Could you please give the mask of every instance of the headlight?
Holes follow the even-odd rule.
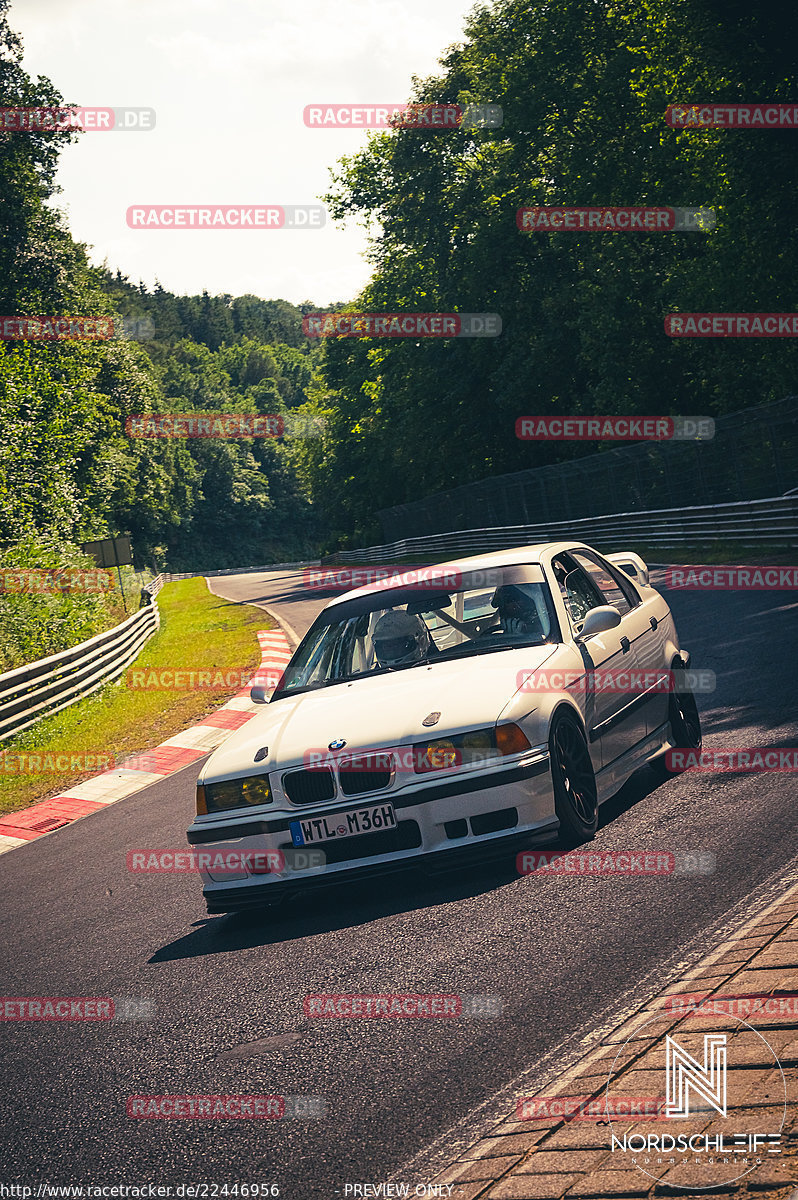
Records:
[[[272,797],[267,775],[261,775],[197,787],[197,813],[202,814],[261,805],[271,803]]]
[[[417,759],[416,770],[431,770],[444,769],[458,764],[460,757],[454,743],[451,739],[439,739],[429,743],[421,749],[426,762],[426,766],[420,766]]]
[[[489,750],[494,747],[493,731],[489,729],[472,731],[463,735],[462,740],[463,748],[473,750]]]
[[[520,727],[513,723],[500,726],[471,731],[448,738],[437,739],[413,747],[415,773],[424,773],[463,765],[478,766],[504,757],[521,753],[530,748],[530,744]]]

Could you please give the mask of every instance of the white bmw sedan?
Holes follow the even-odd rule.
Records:
[[[249,909],[353,875],[382,875],[416,860],[427,870],[552,841],[574,846],[595,836],[599,805],[618,791],[634,771],[649,762],[667,774],[667,750],[701,748],[700,722],[689,682],[690,655],[681,649],[668,604],[650,584],[646,565],[635,553],[603,556],[584,544],[561,541],[471,557],[407,573],[347,593],[328,603],[296,650],[263,711],[210,756],[197,781],[197,816],[187,834],[196,851],[209,913]]]

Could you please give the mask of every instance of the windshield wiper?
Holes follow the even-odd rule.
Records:
[[[515,643],[499,642],[492,644],[480,644],[476,642],[466,643],[441,651],[441,658],[464,657],[486,653],[512,649],[526,649],[545,645],[545,642],[527,642]]]

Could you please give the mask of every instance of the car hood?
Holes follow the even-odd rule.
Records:
[[[519,673],[538,669],[558,648],[552,644],[496,652],[379,675],[285,698],[259,712],[245,727],[231,735],[206,763],[199,782],[211,782],[233,777],[261,774],[271,770],[306,763],[310,751],[327,754],[330,741],[345,738],[347,751],[387,748],[494,724],[519,686]],[[433,727],[424,727],[423,720],[432,712],[440,712],[440,719]],[[255,764],[255,752],[268,745],[268,757]]]

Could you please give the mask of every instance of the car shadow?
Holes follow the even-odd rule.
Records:
[[[656,769],[650,766],[644,766],[637,769],[620,790],[611,798],[603,803],[599,810],[599,830],[609,825],[659,788],[666,782]]]
[[[481,864],[456,867],[429,876],[417,867],[408,867],[381,878],[337,883],[271,907],[250,912],[211,916],[197,922],[192,932],[160,948],[149,960],[152,964],[269,945],[276,945],[302,938],[365,925],[384,917],[454,902],[496,890],[519,879],[515,864],[518,847]]]

